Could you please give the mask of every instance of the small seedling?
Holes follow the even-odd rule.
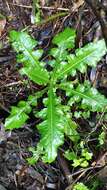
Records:
[[[87,188],[87,186],[82,183],[77,182],[79,183],[75,184],[75,185],[73,189],[74,190],[89,190],[89,188]]]
[[[67,160],[72,161],[72,166],[75,168],[79,166],[84,168],[88,166],[89,164],[89,162],[92,158],[93,154],[90,152],[89,152],[87,148],[86,149],[83,143],[84,142],[79,142],[81,143],[79,144],[78,149],[76,146],[77,152],[79,149],[79,155],[74,152],[75,151],[70,151],[69,148],[66,152],[65,150],[64,156]],[[82,143],[82,147],[81,145]]]

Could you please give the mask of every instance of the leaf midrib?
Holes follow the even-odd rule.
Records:
[[[15,114],[11,116],[13,117],[14,116],[15,118],[15,115],[18,119],[22,113],[24,113],[28,116],[26,112],[26,105],[24,108],[20,108],[19,112],[17,113],[19,114]],[[34,96],[34,99],[33,99],[28,103],[29,105],[30,106],[34,100],[35,98]]]
[[[71,65],[68,63],[68,68],[67,69],[63,69],[62,71],[63,72],[59,74],[58,78],[62,75],[63,75],[67,73],[74,67],[78,64],[81,64],[79,63],[85,60],[83,59],[87,59],[92,53],[93,55],[95,53],[96,49],[94,52],[94,53],[93,52],[92,50],[89,54],[88,52],[88,55],[82,58],[80,59],[82,60],[78,59],[80,60]],[[77,56],[76,58],[78,58]],[[74,59],[75,59],[75,58],[74,57]],[[74,60],[73,59],[73,61],[74,61]],[[67,66],[67,65],[66,64],[66,66]]]
[[[31,75],[37,78],[38,78],[38,79],[40,82],[41,83],[43,84],[44,80],[47,84],[48,80],[48,76],[46,79],[46,74],[44,77],[45,70],[43,71],[43,75],[40,75],[38,70],[35,71],[36,75],[33,75],[31,71]],[[30,72],[30,69],[32,68],[28,68],[28,72]],[[26,73],[24,74],[28,75],[28,77],[30,76]],[[26,72],[26,68],[25,66],[25,70]],[[42,80],[42,82],[40,81]],[[35,67],[35,69],[36,69],[36,68]],[[40,71],[41,73],[41,70]],[[37,71],[38,71],[38,72],[37,73]]]
[[[50,142],[51,149],[51,153],[54,151],[52,151],[53,137],[54,132],[53,129],[53,119],[54,121],[53,115],[55,111],[54,107],[55,108],[54,106],[53,97],[52,85],[51,87],[50,85],[49,94],[49,101],[48,114],[48,122],[49,120],[48,125],[50,133],[50,138],[51,144]]]
[[[35,65],[39,68],[41,67],[36,63],[37,61],[30,51],[29,51],[19,37],[20,41],[20,42],[29,55],[32,57],[33,60],[34,58],[35,64],[36,65],[32,64],[34,67]],[[24,55],[24,50],[23,53]],[[26,56],[26,55],[25,54],[25,56]]]
[[[96,101],[96,99],[92,97],[92,98],[89,96],[78,91],[74,90],[71,89],[71,90],[74,94],[78,94],[86,99],[89,99],[95,101],[99,106],[100,104],[101,109],[102,107],[102,103],[101,105],[100,101],[98,101],[100,102]]]

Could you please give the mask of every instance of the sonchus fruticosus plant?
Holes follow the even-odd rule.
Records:
[[[72,106],[76,106],[85,113],[106,111],[107,99],[94,88],[93,88],[88,80],[82,83],[79,83],[79,80],[73,81],[69,80],[69,76],[78,76],[78,73],[85,73],[88,66],[92,67],[96,67],[96,65],[106,53],[107,51],[105,43],[103,39],[88,44],[81,48],[76,50],[75,53],[71,53],[71,50],[74,50],[76,33],[74,29],[66,28],[64,31],[58,34],[53,38],[52,42],[53,46],[48,53],[48,61],[45,62],[43,49],[38,49],[38,42],[31,37],[27,32],[10,31],[10,41],[14,49],[17,53],[17,62],[22,63],[22,67],[19,72],[23,75],[25,75],[32,81],[37,84],[45,86],[40,91],[32,95],[29,95],[26,101],[23,100],[18,103],[17,106],[12,106],[9,117],[6,118],[4,126],[6,130],[14,130],[12,129],[23,127],[27,121],[31,112],[33,114],[33,110],[37,104],[39,97],[43,98],[44,107],[40,110],[34,114],[37,119],[37,117],[41,118],[41,122],[36,126],[40,134],[40,140],[35,148],[36,149],[29,149],[33,152],[33,157],[28,160],[35,163],[38,159],[42,159],[44,162],[49,163],[53,162],[56,158],[58,149],[64,142],[64,136],[66,136],[74,143],[78,141],[80,137],[78,131],[76,122],[72,120],[76,117],[71,112]],[[60,95],[58,97],[58,90],[62,90],[64,93],[67,100],[65,104],[62,100]],[[51,72],[48,68],[47,65],[51,66]]]

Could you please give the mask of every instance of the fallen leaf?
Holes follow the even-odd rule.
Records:
[[[0,36],[1,36],[6,24],[6,19],[2,19],[1,21],[0,19]]]
[[[106,152],[98,158],[96,162],[95,160],[92,164],[92,166],[98,165],[99,166],[103,166],[107,165],[107,152]]]
[[[84,3],[84,0],[77,0],[74,2],[73,9],[75,10],[79,9]]]

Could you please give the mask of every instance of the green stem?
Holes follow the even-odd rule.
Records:
[[[68,15],[68,12],[63,12],[55,14],[44,20],[37,24],[38,25],[46,24],[46,23],[54,20],[58,18],[59,17],[65,16]]]

